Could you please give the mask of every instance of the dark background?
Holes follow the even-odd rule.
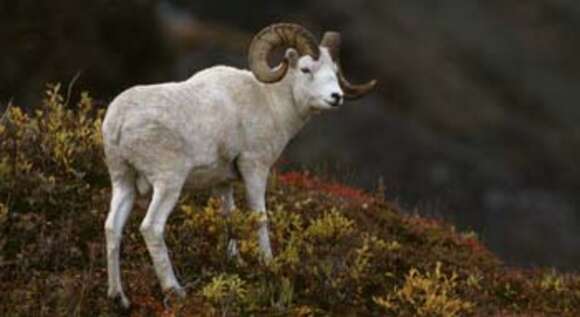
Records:
[[[530,266],[545,265],[577,270],[580,260],[580,105],[580,2],[573,0],[412,0],[224,1],[152,1],[0,0],[0,111],[10,101],[29,108],[38,104],[46,82],[62,82],[66,86],[78,75],[73,91],[89,90],[104,106],[118,93],[131,85],[184,79],[201,69],[220,63],[246,67],[246,51],[251,35],[272,22],[287,21],[304,24],[320,38],[324,30],[337,30],[343,33],[343,64],[348,77],[356,82],[376,77],[381,82],[377,92],[360,101],[347,104],[342,111],[317,117],[292,143],[284,156],[291,166],[308,167],[373,191],[381,181],[387,196],[412,211],[453,221],[462,230],[473,230],[508,263]]]

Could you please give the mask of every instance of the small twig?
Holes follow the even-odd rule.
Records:
[[[80,76],[82,72],[80,71],[78,71],[70,82],[67,88],[67,95],[65,103],[64,102],[65,107],[68,106],[71,96],[74,85]]]
[[[8,103],[4,112],[0,118],[0,124],[4,124],[6,119],[7,119],[8,114],[9,110],[12,106],[12,98],[11,98]]]

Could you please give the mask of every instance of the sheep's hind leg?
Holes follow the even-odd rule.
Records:
[[[131,305],[123,290],[121,279],[119,258],[121,238],[122,238],[122,231],[132,208],[135,196],[135,189],[132,177],[127,170],[124,176],[118,178],[112,181],[112,195],[110,208],[105,225],[105,229],[107,249],[108,279],[108,297],[114,299],[119,298],[122,304],[126,309]]]
[[[232,184],[225,185],[219,186],[214,189],[214,193],[220,197],[222,204],[222,213],[225,217],[229,217],[231,213],[236,209],[235,204],[233,186]],[[239,252],[237,242],[238,241],[230,237],[230,231],[228,227],[228,237],[227,253],[228,257],[233,258],[239,256]]]
[[[164,292],[171,291],[182,297],[185,297],[185,292],[176,279],[175,275],[168,253],[167,247],[164,238],[164,229],[167,220],[178,200],[183,183],[183,180],[170,183],[164,182],[158,182],[153,184],[153,197],[148,209],[145,217],[140,227],[140,230],[144,238],[162,288]]]

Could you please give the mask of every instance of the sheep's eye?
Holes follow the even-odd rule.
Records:
[[[308,68],[301,68],[302,73],[306,74],[310,74],[311,72],[312,71]]]

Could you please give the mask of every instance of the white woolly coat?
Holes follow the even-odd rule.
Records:
[[[144,184],[153,184],[165,177],[177,177],[176,173],[190,172],[185,185],[194,188],[203,188],[233,181],[240,176],[235,162],[241,158],[268,169],[277,159],[288,142],[303,126],[309,118],[309,114],[299,108],[294,100],[289,76],[277,84],[262,84],[248,71],[225,66],[217,66],[201,71],[185,81],[133,87],[120,94],[109,106],[103,125],[104,142],[107,161],[113,172],[114,166],[124,161],[130,163],[137,172],[140,192]],[[110,175],[114,181],[116,175]]]

